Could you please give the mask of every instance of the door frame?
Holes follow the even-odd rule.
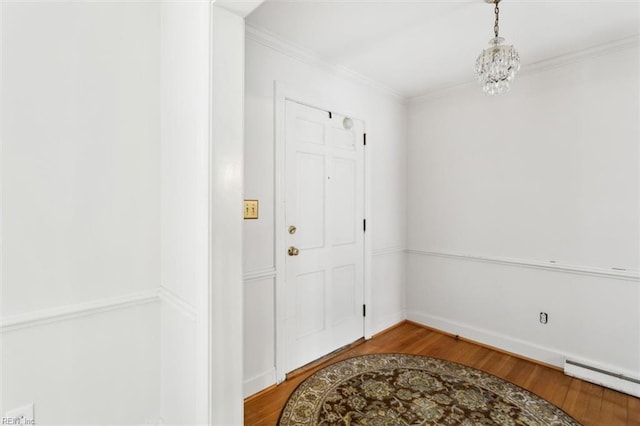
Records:
[[[274,81],[274,100],[275,182],[275,202],[274,206],[275,224],[274,234],[275,290],[275,360],[276,380],[278,384],[286,379],[286,371],[284,355],[286,349],[285,326],[286,292],[285,283],[285,261],[286,257],[284,232],[285,228],[285,172],[286,132],[285,107],[286,101],[292,101],[317,109],[334,112],[362,122],[365,135],[367,131],[366,125],[367,121],[358,114],[345,113],[339,108],[333,108],[308,93],[300,93],[292,90],[280,81]],[[373,226],[368,226],[364,235],[364,304],[369,307],[372,299],[371,276],[371,263],[373,251],[371,234]],[[373,223],[371,215],[371,197],[370,148],[366,147],[364,151],[364,204],[365,216],[368,225]],[[365,339],[370,339],[372,330],[371,309],[367,309],[367,314],[364,318],[364,325],[363,334]]]

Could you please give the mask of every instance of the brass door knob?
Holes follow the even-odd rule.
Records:
[[[289,256],[298,256],[299,252],[299,249],[293,246],[291,246],[290,248],[289,246],[288,252]]]

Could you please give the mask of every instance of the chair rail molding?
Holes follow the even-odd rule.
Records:
[[[406,253],[406,249],[404,247],[400,246],[389,246],[391,247],[387,247],[378,249],[373,249],[373,256],[377,256],[393,254],[402,254]]]
[[[110,311],[120,310],[140,305],[157,302],[160,300],[160,292],[158,288],[148,290],[124,295],[120,296],[88,301],[75,304],[33,311],[21,314],[3,317],[0,321],[0,331],[1,333],[63,321]]]
[[[160,300],[165,302],[183,315],[183,316],[191,321],[196,321],[198,315],[197,312],[197,308],[192,305],[181,298],[170,290],[165,287],[160,287],[158,294]]]
[[[426,250],[408,249],[407,253],[421,256],[440,257],[466,261],[480,262],[498,264],[516,267],[532,268],[558,272],[601,277],[634,282],[640,282],[640,272],[635,270],[628,270],[613,268],[608,269],[606,268],[578,265],[565,264],[560,262],[531,259],[508,258],[502,257],[478,255],[463,253],[450,252],[438,250]]]
[[[278,272],[275,267],[271,267],[263,269],[257,270],[244,273],[243,278],[244,281],[253,281],[272,278],[275,278]]]

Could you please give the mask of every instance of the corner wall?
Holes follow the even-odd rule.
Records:
[[[160,416],[165,424],[206,424],[206,381],[206,369],[199,357],[199,332],[205,325],[207,304],[203,305],[208,284],[208,237],[209,115],[209,4],[205,2],[189,2],[168,1],[160,3],[161,17],[160,47],[161,51],[161,251],[161,393]]]
[[[2,245],[0,414],[34,401],[37,424],[240,424],[242,420],[242,317],[241,226],[244,23],[241,17],[203,0],[192,2],[0,2],[2,38],[2,164],[1,168],[2,208]]]
[[[609,54],[596,54],[550,68],[529,72],[517,77],[509,94],[496,98],[485,97],[479,87],[464,88],[412,103],[409,113],[409,182],[407,310],[409,319],[560,367],[565,357],[640,378],[640,287],[638,279],[640,221],[639,200],[639,88],[638,39],[612,48]],[[537,319],[541,311],[549,313],[549,323],[543,326]]]
[[[162,220],[161,233],[162,279],[161,418],[167,424],[242,424],[242,279],[241,262],[243,115],[244,22],[241,17],[208,1],[190,2],[170,1],[161,3],[162,101]]]
[[[337,73],[329,67],[318,62],[306,61],[291,55],[287,48],[249,27],[246,42],[246,74],[245,198],[260,200],[260,219],[244,222],[244,291],[245,397],[276,382],[276,335],[275,286],[277,271],[275,257],[275,195],[274,82],[278,82],[288,89],[314,100],[339,112],[364,119],[367,131],[367,149],[370,155],[371,217],[367,218],[367,232],[373,246],[372,297],[366,313],[371,316],[371,332],[377,332],[404,319],[405,222],[406,190],[406,107],[402,101]]]

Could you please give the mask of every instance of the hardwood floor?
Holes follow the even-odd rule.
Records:
[[[585,426],[593,425],[602,426],[640,426],[640,399],[636,398],[577,379],[566,376],[560,370],[545,366],[437,332],[409,322],[405,322],[382,333],[367,341],[347,349],[316,365],[294,375],[281,384],[245,400],[245,426],[276,425],[281,410],[289,396],[304,379],[319,369],[334,362],[354,356],[373,353],[404,353],[436,357],[456,362],[479,369],[512,382],[538,395],[561,408]]]

